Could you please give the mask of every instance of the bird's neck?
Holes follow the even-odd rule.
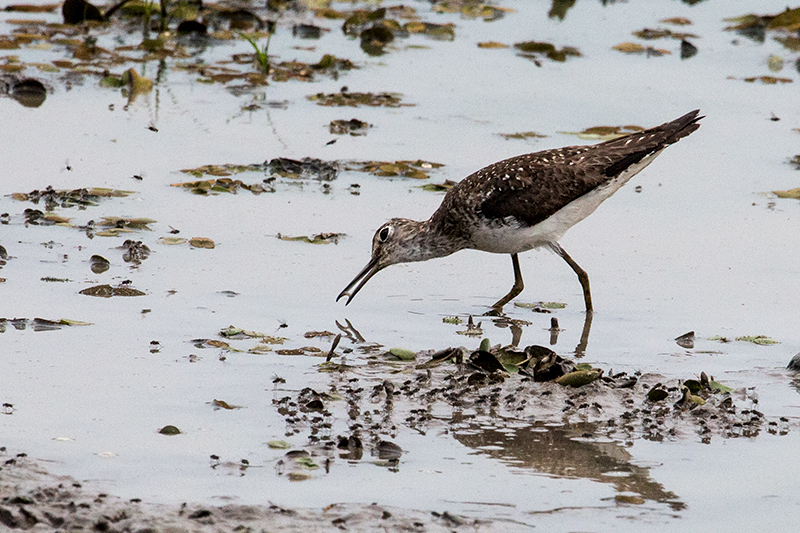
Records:
[[[454,239],[442,232],[440,227],[436,223],[434,218],[423,221],[412,221],[414,229],[409,236],[405,247],[408,252],[407,257],[407,262],[416,261],[424,261],[430,259],[447,256],[466,247],[466,245],[459,239]]]

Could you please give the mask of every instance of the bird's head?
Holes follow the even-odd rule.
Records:
[[[337,297],[337,301],[348,295],[346,306],[367,282],[370,278],[383,269],[392,264],[425,260],[436,255],[431,255],[426,237],[428,229],[426,223],[400,218],[390,219],[375,232],[372,243],[372,254],[371,259],[367,264]]]

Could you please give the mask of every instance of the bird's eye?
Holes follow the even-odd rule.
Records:
[[[382,242],[386,242],[392,233],[392,229],[394,229],[390,226],[386,226],[381,229],[378,234],[379,240]]]

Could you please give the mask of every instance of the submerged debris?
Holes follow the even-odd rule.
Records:
[[[314,158],[307,157],[301,160],[285,158],[277,158],[258,164],[237,164],[205,165],[180,171],[200,178],[205,175],[221,176],[213,179],[174,183],[170,186],[186,188],[195,194],[208,195],[223,193],[237,193],[240,188],[256,194],[267,192],[276,192],[271,184],[275,177],[267,178],[255,183],[247,184],[240,180],[226,177],[235,174],[246,172],[268,173],[269,175],[293,179],[314,179],[322,181],[332,181],[338,176],[339,164],[334,161],[326,161]]]
[[[125,285],[121,285],[116,287],[106,284],[86,288],[78,292],[80,294],[98,297],[109,298],[113,296],[121,296],[128,297],[145,295],[145,293],[141,291]]]
[[[337,177],[339,169],[338,163],[334,161],[330,162],[315,158],[308,157],[298,160],[280,157],[271,160],[265,164],[272,173],[289,178],[298,178],[309,177],[323,181],[332,181]]]
[[[402,103],[401,96],[394,93],[371,93],[349,92],[343,88],[339,93],[319,93],[308,96],[309,100],[313,101],[322,106],[353,107],[363,106],[376,107],[389,107],[393,108],[405,106],[413,106],[413,104]]]
[[[123,257],[123,261],[130,263],[139,264],[143,261],[148,258],[151,252],[148,246],[141,241],[135,241],[127,239],[120,248],[124,250]],[[95,266],[103,263],[100,261],[95,261],[94,258],[98,258],[101,260],[105,261],[105,269],[108,270],[108,261],[99,256],[92,256],[92,268],[95,272]]]

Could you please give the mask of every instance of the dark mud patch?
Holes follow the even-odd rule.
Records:
[[[192,503],[169,505],[147,503],[135,498],[127,501],[112,495],[93,491],[72,478],[55,476],[47,472],[40,463],[21,453],[11,457],[7,456],[0,470],[0,524],[5,529],[124,531],[195,531],[200,532],[268,530],[274,532],[306,531],[311,532],[336,530],[359,531],[450,531],[456,526],[461,531],[491,530],[491,522],[464,518],[444,512],[415,511],[377,505],[333,503],[321,509],[287,509],[272,504],[208,506]]]
[[[283,437],[295,447],[276,462],[276,475],[295,481],[320,479],[337,470],[362,465],[385,468],[395,472],[414,467],[415,447],[404,445],[402,449],[394,442],[409,434],[447,434],[474,453],[542,475],[580,478],[612,486],[621,504],[659,503],[677,512],[687,507],[681,496],[652,479],[649,468],[640,466],[629,449],[636,441],[709,443],[730,439],[755,439],[762,435],[785,436],[798,428],[792,416],[766,415],[759,410],[757,389],[746,386],[733,389],[697,368],[697,375],[669,376],[650,371],[622,372],[573,361],[543,346],[513,347],[490,346],[486,339],[473,351],[462,348],[417,352],[367,343],[350,327],[340,327],[352,346],[336,349],[341,336],[337,336],[330,351],[324,349],[252,350],[233,348],[232,343],[264,338],[263,334],[231,328],[225,336],[230,344],[205,343],[203,347],[220,348],[225,352],[326,357],[316,368],[329,376],[327,385],[311,388],[300,382],[296,386],[279,376],[274,376],[273,406],[286,422]],[[321,337],[329,342],[333,332],[307,332],[305,339]],[[288,338],[280,338],[281,343],[297,344]]]

